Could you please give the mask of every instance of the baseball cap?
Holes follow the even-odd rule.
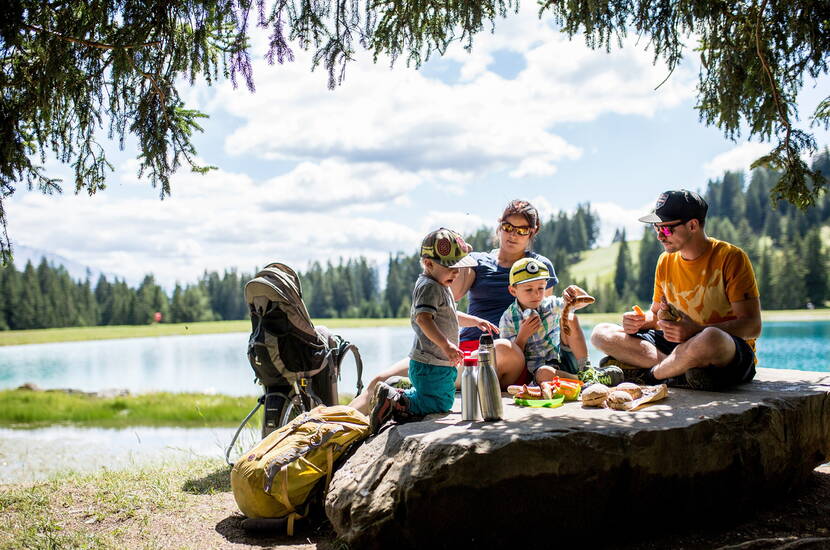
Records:
[[[549,271],[545,264],[533,258],[526,257],[518,260],[512,266],[509,275],[509,285],[511,286],[537,280],[546,280],[551,278]]]
[[[686,190],[671,190],[663,193],[659,196],[655,205],[655,209],[649,214],[638,219],[644,223],[658,223],[675,220],[688,220],[692,219],[705,220],[708,209],[708,204],[698,193]]]
[[[421,251],[421,257],[430,259],[445,267],[452,268],[469,267],[473,267],[477,265],[477,261],[468,255],[472,248],[469,244],[465,242],[461,235],[449,229],[441,228],[428,234],[422,242]]]

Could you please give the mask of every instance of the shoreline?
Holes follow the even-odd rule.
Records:
[[[250,331],[250,321],[245,320],[190,323],[80,327],[76,327],[7,331],[0,332],[0,347],[8,346],[119,339],[235,333],[246,333]],[[314,324],[334,329],[347,328],[407,327],[410,323],[409,318],[329,318],[327,319],[313,319]],[[780,310],[762,311],[762,322],[803,322],[830,321],[830,308],[826,309]],[[584,313],[579,315],[583,326],[590,326],[603,322],[618,322],[621,313]]]

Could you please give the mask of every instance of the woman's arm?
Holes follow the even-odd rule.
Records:
[[[474,268],[461,268],[458,275],[452,283],[451,288],[454,300],[458,301],[467,293],[473,284],[476,278],[476,274]]]

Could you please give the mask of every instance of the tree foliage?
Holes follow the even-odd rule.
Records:
[[[339,82],[358,48],[418,65],[458,40],[471,49],[474,35],[518,10],[518,0],[379,0],[366,3],[324,0],[203,0],[198,2],[121,0],[110,2],[7,0],[0,4],[0,50],[4,68],[0,75],[3,97],[0,106],[0,254],[5,261],[10,253],[4,202],[20,184],[47,193],[61,192],[61,182],[42,168],[48,156],[72,165],[75,192],[95,193],[105,187],[107,172],[113,169],[99,140],[104,134],[123,145],[129,136],[138,143],[139,172],[164,196],[170,193],[170,175],[183,164],[200,172],[210,168],[196,165],[192,138],[202,114],[186,107],[178,87],[199,77],[210,83],[227,76],[236,85],[241,78],[252,92],[250,26],[263,27],[269,35],[266,57],[270,63],[294,60],[290,43],[313,52],[313,64],[327,68],[330,88]],[[782,172],[770,194],[804,208],[814,205],[827,180],[801,160],[802,154],[816,151],[814,136],[793,126],[798,117],[796,98],[806,75],[814,78],[828,72],[827,55],[830,50],[830,4],[824,0],[745,0],[734,2],[697,2],[634,0],[548,0],[540,3],[539,16],[558,24],[569,36],[582,35],[588,47],[609,49],[634,34],[673,70],[685,55],[688,42],[699,40],[695,50],[701,61],[697,106],[701,120],[736,140],[745,126],[749,138],[775,141],[774,149],[754,163]],[[813,125],[830,126],[830,96],[809,117]]]

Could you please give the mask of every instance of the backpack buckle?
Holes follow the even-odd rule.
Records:
[[[308,384],[309,379],[307,378],[300,378],[300,386],[305,388],[306,386],[307,388]]]

